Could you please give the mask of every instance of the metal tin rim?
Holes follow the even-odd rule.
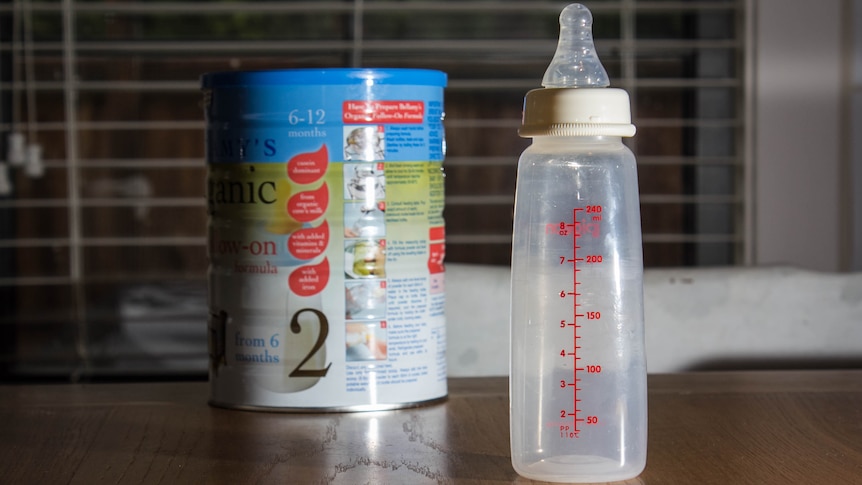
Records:
[[[228,71],[208,73],[201,76],[201,88],[206,89],[224,87],[298,85],[353,85],[357,84],[384,85],[424,85],[445,87],[447,83],[447,74],[441,71],[426,69],[394,68],[332,68],[318,69],[304,68],[296,69],[246,71]]]
[[[427,400],[403,403],[367,404],[344,406],[316,407],[288,407],[262,406],[230,403],[211,399],[208,402],[210,406],[227,409],[247,411],[261,411],[279,413],[310,414],[385,411],[405,409],[428,406],[440,403],[448,400],[448,393],[440,397]]]

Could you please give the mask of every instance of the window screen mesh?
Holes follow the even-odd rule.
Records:
[[[41,148],[45,174],[31,177],[26,166],[10,166],[11,192],[0,195],[0,364],[6,376],[141,376],[203,373],[205,366],[205,178],[203,125],[197,77],[215,70],[345,66],[433,68],[447,72],[450,80],[446,93],[447,261],[508,265],[517,157],[530,141],[517,137],[523,95],[538,86],[556,45],[559,12],[567,2],[481,1],[86,1],[15,1],[0,1],[0,154],[8,151],[7,134],[15,132]],[[585,2],[594,13],[597,49],[614,85],[630,91],[637,136],[629,142],[639,161],[645,262],[648,267],[739,263],[742,255],[744,78],[743,1],[620,1]]]

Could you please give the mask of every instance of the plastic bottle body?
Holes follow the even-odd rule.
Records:
[[[511,331],[510,408],[512,463],[519,475],[542,481],[599,482],[629,479],[638,475],[645,467],[647,424],[642,282],[643,274],[641,232],[635,159],[618,137],[536,137],[519,161],[513,238]]]

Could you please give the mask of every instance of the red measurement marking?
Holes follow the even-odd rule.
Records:
[[[579,349],[583,348],[579,344],[582,338],[578,329],[583,328],[578,319],[591,320],[600,320],[601,314],[597,311],[583,311],[579,298],[581,297],[579,275],[582,271],[580,265],[602,263],[601,255],[590,254],[579,257],[578,252],[582,248],[579,244],[581,237],[598,237],[598,224],[601,219],[602,205],[572,209],[571,223],[562,221],[557,224],[546,224],[546,233],[568,237],[572,236],[571,257],[559,256],[560,264],[568,263],[572,265],[571,290],[561,289],[558,295],[562,298],[572,296],[572,321],[564,319],[560,321],[560,329],[571,328],[571,351],[561,350],[560,355],[566,359],[571,358],[573,363],[571,379],[559,380],[560,389],[571,388],[573,402],[571,410],[561,410],[561,418],[571,417],[571,423],[560,425],[561,437],[578,438],[581,430],[581,423],[588,425],[598,425],[598,417],[593,415],[584,416],[579,408],[581,387],[581,373],[594,374],[601,372],[601,367],[595,364],[580,365]],[[590,214],[585,217],[593,223],[587,225],[581,224],[578,220],[579,212]]]
[[[572,352],[573,360],[573,378],[575,382],[579,382],[577,361],[579,360],[577,352],[580,347],[577,345],[579,337],[578,332],[579,325],[577,319],[579,315],[577,310],[579,306],[578,299],[579,293],[573,291],[573,324],[573,339],[572,343],[575,350]],[[577,278],[579,270],[576,263],[582,259],[578,257],[577,250],[579,249],[578,242],[579,232],[577,226],[577,216],[579,211],[584,209],[575,208],[572,213],[573,241],[572,257],[573,263],[572,281],[574,291],[578,288],[579,283]],[[576,411],[572,414],[575,433],[576,437],[579,432],[579,421],[583,421],[578,418],[579,411],[577,408],[579,387],[574,386],[573,393],[573,407]]]

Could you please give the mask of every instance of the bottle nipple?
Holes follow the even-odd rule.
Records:
[[[596,55],[592,34],[592,16],[590,12],[585,6],[575,3],[564,8],[560,16],[560,31],[558,44],[554,56],[543,77],[542,85],[547,88],[577,88],[584,87],[589,88],[608,87],[610,83],[607,73]]]
[[[523,137],[552,136],[616,136],[629,137],[634,135],[635,127],[631,122],[630,101],[627,92],[618,88],[610,88],[608,75],[595,52],[592,34],[592,15],[586,7],[580,4],[570,4],[563,9],[560,16],[560,36],[555,54],[543,77],[542,88],[533,89],[526,94],[519,133]]]

